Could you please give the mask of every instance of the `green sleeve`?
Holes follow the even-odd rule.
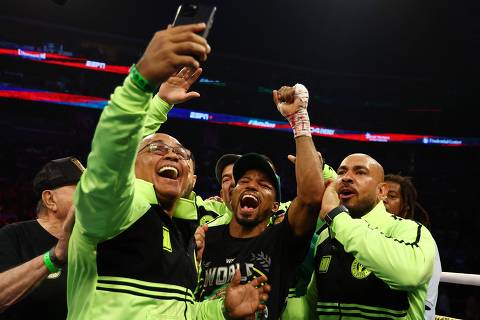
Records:
[[[336,239],[344,246],[346,252],[352,253],[359,261],[363,265],[386,283],[393,289],[410,291],[429,281],[432,271],[435,252],[435,243],[429,231],[424,227],[411,220],[403,220],[395,226],[390,235],[386,236],[379,229],[371,227],[364,219],[353,219],[348,213],[340,213],[334,220],[331,227]]]
[[[147,116],[145,120],[144,128],[143,137],[156,133],[162,124],[166,122],[168,113],[173,106],[169,104],[157,95],[155,95],[150,101],[150,105],[148,109]]]
[[[316,315],[317,293],[317,285],[316,276],[315,272],[313,272],[310,283],[309,283],[305,297],[306,302],[307,306],[308,312],[309,317],[304,317],[307,319],[314,319]]]
[[[307,305],[308,313],[308,317],[304,317],[307,319],[316,319],[316,312],[317,296],[318,296],[316,276],[315,268],[319,267],[314,263],[314,269],[312,273],[310,282],[307,287],[306,293],[304,297],[305,301]],[[319,244],[325,240],[325,229],[324,232],[320,233],[316,239],[314,247],[309,249],[313,251],[314,261],[315,261],[316,252]]]
[[[310,313],[308,307],[309,307],[306,300],[306,296],[302,296],[298,297],[288,298],[286,307],[285,308],[281,315],[280,320],[302,320],[309,319],[309,315]]]
[[[200,302],[194,303],[192,310],[193,315],[192,318],[196,320],[219,319],[217,320],[225,319],[222,312],[222,307],[224,300],[223,298],[221,299],[207,300]]]
[[[330,180],[334,180],[337,178],[337,174],[335,170],[330,166],[327,164],[325,164],[323,168],[323,175],[324,181]]]
[[[111,96],[108,104],[102,113],[93,138],[92,149],[88,157],[87,169],[82,176],[75,193],[76,218],[76,228],[86,236],[97,242],[117,234],[129,219],[132,211],[135,181],[134,170],[134,163],[139,142],[142,136],[142,130],[151,95],[144,92],[135,86],[127,76],[122,86],[117,87]]]

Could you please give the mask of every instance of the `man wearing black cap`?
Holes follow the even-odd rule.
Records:
[[[66,268],[61,269],[66,257],[67,236],[64,227],[68,229],[66,221],[73,222],[73,210],[71,210],[75,188],[84,170],[82,165],[74,156],[50,161],[38,172],[34,179],[33,184],[35,195],[39,199],[37,205],[37,219],[8,225],[0,229],[0,293],[0,319],[31,319],[37,316],[39,311],[45,319],[65,319],[67,314],[66,295]]]
[[[219,192],[220,198],[214,197],[208,199],[222,201],[228,210],[216,211],[220,212],[214,222],[209,223],[209,225],[214,226],[225,224],[228,224],[232,218],[232,210],[230,202],[230,194],[235,185],[233,174],[233,169],[234,163],[242,156],[238,154],[223,154],[218,160],[215,167],[215,175],[217,180],[221,187]],[[279,208],[272,217],[272,224],[275,219],[277,214],[283,215],[292,201],[287,201],[289,202],[280,203]],[[211,203],[209,200],[205,203]]]
[[[214,299],[223,295],[225,286],[232,278],[236,268],[240,268],[244,282],[266,274],[272,287],[265,311],[257,315],[257,319],[278,319],[285,304],[289,286],[293,280],[294,270],[304,259],[314,230],[324,189],[321,165],[311,137],[307,108],[308,92],[304,86],[298,84],[294,87],[283,87],[278,91],[274,91],[274,101],[282,115],[288,119],[295,135],[297,157],[296,162],[297,195],[289,207],[287,217],[281,224],[269,225],[271,215],[277,211],[281,200],[281,190],[280,179],[270,159],[264,155],[253,153],[244,154],[233,164],[233,177],[236,185],[231,191],[231,205],[234,216],[228,225],[210,226],[205,235],[205,246],[202,259],[201,286],[197,291],[197,296],[201,299]]]

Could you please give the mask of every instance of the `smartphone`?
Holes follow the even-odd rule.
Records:
[[[183,4],[178,7],[172,26],[184,25],[191,24],[200,23],[204,22],[206,24],[206,28],[200,35],[206,39],[212,26],[216,9],[216,7],[207,5],[199,4]]]

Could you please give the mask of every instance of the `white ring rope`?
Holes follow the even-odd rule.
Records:
[[[480,275],[476,274],[455,273],[451,272],[442,272],[440,281],[443,282],[450,283],[467,285],[480,286]]]

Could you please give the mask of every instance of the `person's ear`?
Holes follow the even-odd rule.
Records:
[[[192,188],[194,188],[197,180],[197,175],[194,174],[192,177],[192,182],[193,180],[192,184]]]
[[[386,199],[388,192],[388,187],[387,183],[383,182],[377,185],[377,199],[382,200]]]
[[[51,190],[43,190],[41,195],[42,201],[45,207],[50,210],[52,211],[56,211],[57,210],[57,206],[56,201],[54,196],[54,192]]]

